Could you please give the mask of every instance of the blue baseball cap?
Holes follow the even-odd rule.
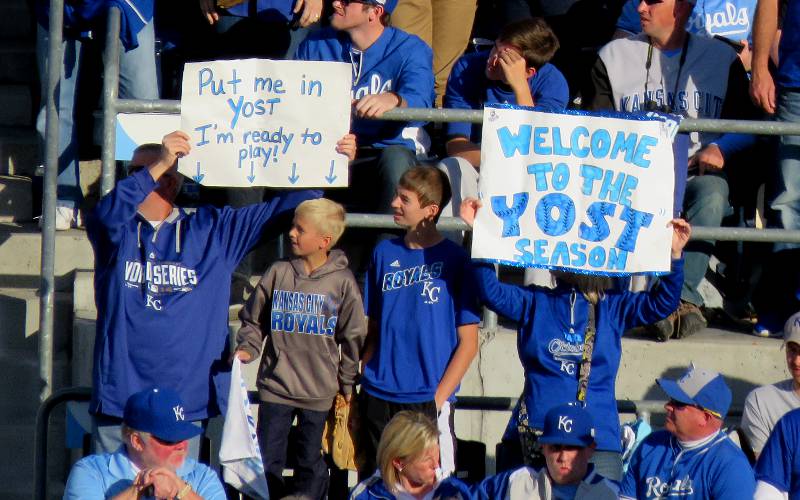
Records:
[[[563,445],[587,447],[594,443],[594,429],[592,416],[583,407],[577,404],[563,404],[551,408],[545,416],[542,436],[537,440],[543,444]]]
[[[178,442],[186,440],[202,433],[202,428],[185,419],[183,402],[178,394],[170,389],[157,387],[153,387],[134,394],[127,400],[123,415],[123,422],[132,429],[149,433],[163,441]]]
[[[732,399],[732,394],[730,389],[720,373],[699,367],[691,363],[686,373],[679,380],[673,380],[662,378],[656,380],[661,389],[672,399],[682,403],[698,406],[720,419],[724,419],[730,407]]]
[[[368,0],[368,2],[373,4],[382,6],[384,8],[384,12],[391,14],[395,8],[399,0]]]

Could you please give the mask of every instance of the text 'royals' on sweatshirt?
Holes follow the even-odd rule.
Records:
[[[178,392],[183,400],[186,420],[197,420],[216,415],[226,407],[230,378],[230,364],[228,358],[228,308],[231,274],[240,260],[259,240],[266,224],[276,216],[291,213],[299,202],[320,196],[320,191],[284,192],[270,201],[238,209],[201,207],[192,213],[176,207],[168,218],[155,227],[137,212],[138,206],[158,185],[147,170],[143,169],[120,181],[110,193],[103,197],[87,219],[87,234],[95,252],[95,296],[97,319],[93,373],[92,413],[121,417],[128,396],[155,385],[169,387]]]
[[[480,298],[490,309],[507,318],[518,322],[518,351],[525,373],[524,399],[532,428],[542,429],[546,412],[555,405],[576,401],[579,370],[584,345],[567,339],[570,328],[582,336],[588,320],[588,302],[583,294],[562,283],[554,289],[532,286],[526,287],[502,283],[498,279],[492,265],[482,264],[475,266],[477,284]],[[596,306],[596,333],[585,406],[592,415],[595,423],[597,449],[604,451],[621,451],[619,420],[615,396],[615,383],[622,353],[621,338],[623,333],[633,327],[653,323],[666,317],[678,308],[683,280],[683,259],[672,260],[672,273],[661,278],[660,285],[651,291],[638,293],[607,290]]]
[[[366,318],[363,312],[363,304],[355,278],[348,268],[348,259],[341,250],[332,250],[325,264],[308,275],[300,258],[274,263],[261,279],[240,315],[242,326],[237,334],[237,348],[248,352],[255,360],[264,348],[259,370],[258,384],[260,400],[318,411],[329,410],[337,391],[350,395],[358,372],[360,356],[366,336]]]

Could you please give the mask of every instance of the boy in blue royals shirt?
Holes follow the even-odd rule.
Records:
[[[366,460],[360,471],[361,477],[368,477],[375,470],[375,454],[381,433],[388,422],[400,410],[420,411],[437,421],[442,434],[440,440],[442,472],[446,475],[454,470],[453,418],[449,403],[478,349],[478,310],[473,291],[469,257],[463,249],[440,234],[436,226],[441,207],[450,199],[449,187],[444,173],[434,168],[417,166],[401,176],[392,205],[395,223],[407,229],[404,237],[383,241],[374,249],[365,287],[365,305],[368,318],[368,337],[365,349],[360,402],[362,437],[361,442]]]
[[[341,205],[323,198],[302,203],[297,207],[289,236],[294,258],[277,262],[267,270],[239,315],[243,325],[237,334],[236,356],[245,363],[257,358],[265,341],[258,380],[260,398],[258,432],[270,493],[273,498],[281,498],[287,493],[282,477],[286,459],[289,430],[296,415],[298,420],[297,464],[294,468],[294,491],[309,498],[325,498],[328,472],[320,451],[324,423],[338,391],[349,401],[358,371],[359,357],[366,334],[366,326],[360,294],[346,257],[341,250],[330,250],[344,231],[345,213]]]

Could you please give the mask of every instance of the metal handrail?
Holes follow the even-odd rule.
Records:
[[[57,406],[63,403],[72,401],[79,402],[89,401],[91,397],[91,387],[72,387],[59,390],[53,393],[42,402],[37,412],[35,438],[35,469],[34,473],[35,491],[34,499],[39,500],[47,500],[47,461],[48,431],[50,415]]]

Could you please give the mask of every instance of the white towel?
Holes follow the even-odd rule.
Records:
[[[231,383],[219,457],[220,462],[223,467],[223,480],[248,496],[269,500],[269,494],[260,450],[257,436],[256,425],[251,413],[247,389],[241,373],[241,363],[238,358],[234,360],[231,377]]]

